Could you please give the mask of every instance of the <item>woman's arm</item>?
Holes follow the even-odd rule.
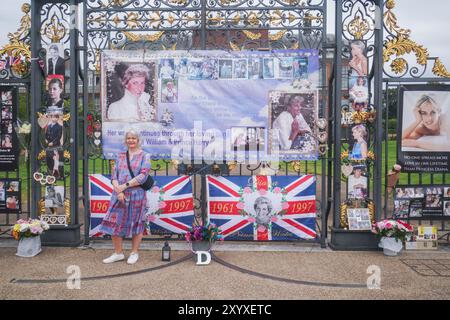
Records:
[[[364,140],[362,143],[361,141],[361,151],[362,159],[366,159],[367,158],[368,150],[367,144]]]

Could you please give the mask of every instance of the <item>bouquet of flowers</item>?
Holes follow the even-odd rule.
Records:
[[[206,225],[194,225],[188,231],[185,235],[185,237],[188,242],[197,241],[207,241],[211,243],[215,242],[217,240],[224,240],[224,238],[221,234],[222,231],[215,224],[211,223],[207,223]]]
[[[17,221],[12,230],[12,236],[17,240],[24,238],[34,237],[41,235],[45,231],[49,229],[49,225],[44,221],[36,219],[29,219],[27,220],[21,219]]]
[[[25,161],[27,161],[28,157],[28,153],[31,146],[31,125],[30,123],[26,121],[22,123],[19,119],[13,126],[18,138],[20,144],[23,149],[24,149],[25,153]]]
[[[372,228],[372,232],[378,236],[382,238],[383,237],[394,238],[403,242],[405,241],[406,237],[413,235],[413,227],[409,224],[401,220],[386,219],[379,222],[373,224]]]

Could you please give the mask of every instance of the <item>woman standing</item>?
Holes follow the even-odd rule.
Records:
[[[104,264],[124,260],[125,258],[122,245],[124,237],[132,237],[132,251],[128,259],[127,263],[132,264],[136,263],[139,257],[138,252],[145,226],[146,191],[139,186],[147,179],[150,169],[150,155],[142,150],[141,148],[139,135],[133,130],[128,130],[125,135],[125,143],[128,151],[119,154],[113,169],[112,178],[113,191],[109,207],[106,215],[100,226],[100,232],[111,235],[114,248],[114,253],[109,257],[103,260]],[[130,168],[135,177],[131,176],[127,161],[127,155],[129,158]]]
[[[357,76],[364,76],[364,77],[368,75],[368,68],[367,57],[366,57],[364,52],[365,50],[365,46],[364,42],[358,40],[351,43],[351,52],[352,58],[349,63],[349,66],[353,69]]]

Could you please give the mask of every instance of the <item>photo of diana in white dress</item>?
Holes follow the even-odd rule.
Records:
[[[127,68],[122,77],[121,81],[124,91],[122,98],[110,104],[107,110],[107,120],[112,121],[141,122],[144,121],[156,121],[156,108],[152,102],[154,100],[148,92],[146,92],[146,85],[150,80],[150,70],[146,65],[140,64],[133,64]]]

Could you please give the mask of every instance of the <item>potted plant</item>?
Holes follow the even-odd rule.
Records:
[[[407,237],[412,235],[413,231],[413,227],[409,224],[401,220],[386,219],[373,224],[372,228],[372,232],[376,234],[380,238],[379,247],[383,249],[384,254],[390,256],[394,256],[398,255],[401,251],[403,247],[403,243]]]
[[[189,229],[185,235],[186,241],[188,241],[190,245],[191,249],[194,253],[197,251],[210,251],[212,246],[214,242],[218,240],[223,241],[224,239],[223,235],[221,235],[221,229],[216,226],[216,225],[212,223],[208,223],[205,225],[197,225],[193,224],[192,228]]]
[[[37,219],[31,219],[25,220],[21,219],[17,221],[12,230],[12,235],[15,239],[19,241],[16,255],[22,257],[33,257],[41,252],[41,242],[40,235],[45,231],[49,229],[49,225],[45,222]]]

